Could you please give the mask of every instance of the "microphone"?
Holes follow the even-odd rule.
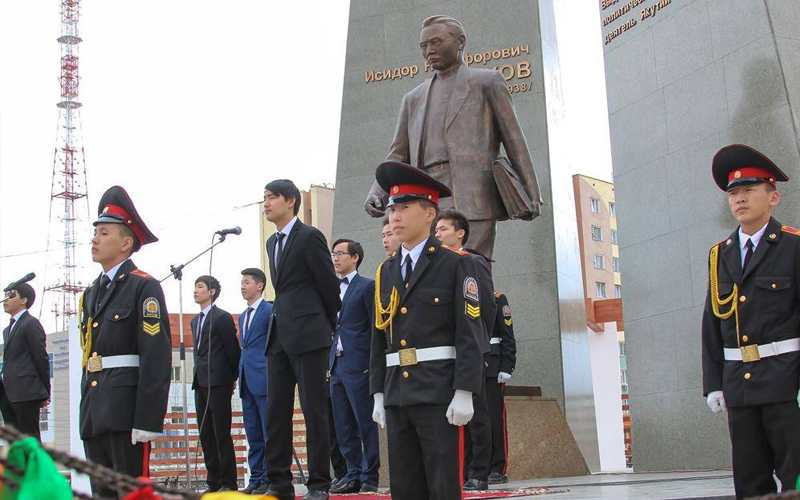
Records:
[[[35,273],[31,272],[26,275],[22,278],[8,285],[3,291],[7,292],[11,290],[24,283],[26,283],[32,280],[36,277]],[[242,231],[239,229],[240,233]]]
[[[215,233],[216,234],[221,236],[225,236],[231,234],[239,235],[243,232],[242,231],[241,227],[237,226],[236,227],[225,229],[220,230]]]

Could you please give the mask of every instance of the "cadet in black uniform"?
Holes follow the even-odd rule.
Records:
[[[80,433],[88,458],[92,461],[132,476],[148,476],[149,442],[161,432],[168,401],[171,366],[171,342],[169,320],[162,289],[156,279],[137,269],[129,257],[143,245],[157,241],[139,216],[130,198],[123,188],[115,186],[106,191],[101,199],[92,242],[92,259],[103,267],[103,272],[82,295],[80,301],[80,326],[84,373],[81,388],[80,417]],[[114,492],[93,484],[94,494],[113,496]]]
[[[506,416],[504,400],[504,391],[505,385],[510,379],[516,365],[516,345],[513,329],[512,312],[506,296],[500,292],[495,291],[494,296],[497,306],[497,312],[491,339],[491,352],[485,355],[486,371],[486,384],[487,400],[491,421],[492,445],[490,472],[488,479],[489,484],[499,484],[509,482],[506,475],[507,461],[507,435]]]
[[[468,254],[442,246],[438,239],[430,236],[431,225],[435,218],[439,198],[451,195],[449,189],[416,168],[396,162],[384,162],[376,171],[376,181],[390,195],[389,204],[391,227],[402,244],[400,249],[379,267],[376,277],[376,318],[371,347],[370,390],[375,400],[373,419],[387,428],[392,497],[396,500],[462,499],[463,453],[463,427],[473,416],[472,394],[481,391],[483,372],[481,307],[474,261]]]
[[[800,231],[783,225],[771,217],[771,212],[781,201],[775,182],[789,180],[766,156],[748,146],[732,145],[722,149],[715,155],[712,168],[715,182],[727,194],[729,207],[740,225],[727,239],[711,248],[709,259],[709,287],[702,324],[702,349],[704,393],[713,412],[727,411],[732,447],[734,481],[737,498],[765,495],[776,491],[773,471],[781,482],[783,491],[794,490],[800,467],[800,396],[798,392],[800,370]]]
[[[489,260],[477,251],[465,247],[469,239],[469,222],[464,214],[453,209],[448,209],[440,212],[437,217],[435,235],[445,245],[464,251],[469,252],[475,264],[481,303],[481,313],[484,330],[481,340],[483,344],[482,349],[485,355],[490,351],[490,344],[497,308],[493,293],[494,289]],[[484,386],[481,391],[473,395],[474,416],[465,429],[465,477],[464,490],[487,490],[492,448],[491,420]]]

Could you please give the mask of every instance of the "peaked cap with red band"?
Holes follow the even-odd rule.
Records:
[[[421,170],[410,165],[392,161],[387,161],[378,166],[376,173],[376,179],[381,188],[389,194],[389,202],[387,207],[396,204],[404,203],[415,200],[424,199],[438,205],[440,199],[452,196],[452,192],[448,187],[434,179]]]
[[[712,174],[716,183],[722,191],[728,191],[739,186],[759,184],[765,182],[774,185],[778,182],[784,182],[790,179],[767,157],[751,147],[739,144],[734,144],[721,149],[715,154],[712,164]]]
[[[158,241],[158,239],[147,227],[137,211],[128,193],[120,186],[113,186],[104,193],[100,201],[98,208],[98,219],[92,224],[96,225],[102,223],[124,224],[130,228],[138,240],[134,246],[137,251],[143,245]]]

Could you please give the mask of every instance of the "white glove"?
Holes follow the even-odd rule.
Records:
[[[725,401],[724,396],[722,391],[713,391],[707,395],[707,403],[708,405],[714,413],[725,412],[727,411],[727,407]],[[798,398],[800,401],[800,394],[798,394]]]
[[[141,430],[136,429],[132,429],[131,440],[132,444],[143,443],[151,441],[159,435],[159,433]]]
[[[384,406],[384,393],[374,393],[374,404],[372,416],[373,421],[377,423],[381,428],[385,428],[386,424],[386,414]]]
[[[500,384],[504,384],[508,382],[511,378],[511,374],[504,372],[499,372],[497,380],[499,385]]]
[[[446,414],[447,419],[450,424],[456,426],[462,426],[467,424],[472,418],[474,414],[472,393],[462,390],[455,390],[455,393],[451,402],[447,409]]]

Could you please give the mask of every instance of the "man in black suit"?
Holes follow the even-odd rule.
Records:
[[[267,445],[267,477],[271,487],[268,493],[282,500],[295,498],[291,472],[292,448],[292,420],[295,388],[297,384],[306,425],[308,458],[308,493],[304,498],[310,500],[327,500],[330,487],[328,409],[325,394],[329,387],[326,378],[328,355],[341,303],[339,296],[339,280],[336,276],[324,236],[318,229],[304,224],[297,219],[301,199],[299,191],[291,180],[275,180],[266,185],[264,193],[264,216],[276,225],[279,231],[266,242],[272,282],[276,293],[267,343],[268,372]]]
[[[213,305],[219,295],[221,288],[219,281],[211,276],[200,276],[195,280],[194,300],[201,308],[201,313],[193,318],[191,324],[194,342],[194,375],[192,388],[195,392],[195,403],[202,447],[207,470],[208,492],[227,491],[237,491],[236,459],[231,431],[231,398],[238,376],[238,369],[241,350],[239,346],[235,324],[231,314]]]
[[[5,424],[13,426],[22,432],[40,439],[39,409],[49,404],[50,390],[49,362],[46,347],[45,332],[40,322],[27,312],[35,300],[35,291],[28,283],[23,283],[6,292],[6,299],[3,303],[4,311],[12,317],[9,326],[3,330],[4,352],[2,374],[2,383],[0,383],[0,406]]]

